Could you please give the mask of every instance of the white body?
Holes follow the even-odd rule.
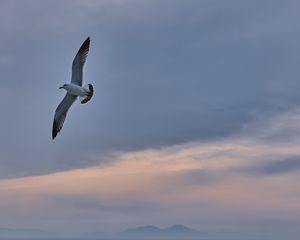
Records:
[[[78,85],[72,84],[65,84],[61,87],[63,88],[70,94],[76,96],[84,97],[87,96],[88,92],[88,89],[85,88]]]

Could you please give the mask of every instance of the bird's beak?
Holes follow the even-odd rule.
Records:
[[[64,87],[62,86],[60,87],[58,88],[61,89]]]

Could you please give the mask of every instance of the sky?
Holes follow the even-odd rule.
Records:
[[[295,0],[177,0],[136,0],[68,1],[0,0],[0,110],[2,114],[0,146],[0,227],[17,228],[37,228],[49,231],[72,232],[117,232],[129,227],[151,224],[164,227],[174,224],[183,224],[206,232],[228,236],[274,239],[296,239],[300,234],[300,147],[300,67],[300,35],[299,18],[300,2]],[[66,92],[58,87],[70,81],[72,61],[81,44],[89,35],[92,39],[84,74],[86,84],[92,82],[95,88],[93,99],[87,104],[75,103],[70,110],[62,130],[53,142],[51,138],[54,111]]]

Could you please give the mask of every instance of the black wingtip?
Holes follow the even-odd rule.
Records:
[[[92,84],[90,83],[89,82],[88,87],[89,90],[85,98],[81,100],[81,104],[84,104],[90,101],[93,96],[94,92],[94,88]]]
[[[57,129],[55,119],[53,122],[52,135],[52,140],[54,140],[57,134]]]
[[[85,49],[89,49],[90,43],[90,37],[87,37],[87,38],[83,43],[80,48],[78,52],[83,51]]]
[[[90,37],[87,37],[83,44],[84,46],[84,44],[88,44],[89,46],[90,42]]]

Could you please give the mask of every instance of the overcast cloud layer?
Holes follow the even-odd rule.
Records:
[[[299,234],[294,227],[299,211],[299,188],[295,185],[300,166],[298,146],[299,130],[300,49],[299,2],[294,0],[260,0],[136,1],[10,1],[0,1],[0,96],[1,126],[0,177],[2,186],[15,186],[9,181],[24,181],[27,190],[34,186],[30,179],[38,178],[54,181],[59,174],[68,182],[74,171],[87,171],[122,163],[125,156],[141,152],[141,168],[149,162],[160,166],[160,161],[147,155],[148,151],[171,151],[170,161],[166,162],[161,174],[172,165],[177,156],[171,154],[174,148],[190,151],[190,144],[203,149],[225,142],[233,148],[228,152],[226,148],[215,152],[230,167],[216,172],[199,166],[204,156],[198,164],[197,152],[188,163],[188,168],[186,172],[180,167],[180,175],[167,177],[170,185],[178,178],[179,183],[189,187],[182,192],[191,193],[189,189],[199,185],[212,186],[222,180],[230,187],[238,179],[247,179],[232,189],[236,197],[246,187],[251,185],[254,204],[232,216],[233,225],[239,221],[251,224],[260,220],[268,225],[281,220],[288,226],[282,233]],[[224,222],[230,211],[225,211],[230,206],[221,204],[219,210],[224,210],[224,220],[215,221],[218,217],[208,211],[200,222],[193,214],[198,207],[185,200],[181,204],[166,207],[162,202],[168,202],[171,195],[165,198],[158,194],[158,199],[149,204],[142,199],[134,200],[125,198],[129,192],[123,191],[115,197],[104,199],[80,192],[76,198],[58,192],[50,193],[51,202],[60,203],[62,208],[71,198],[75,208],[96,206],[100,212],[93,217],[84,214],[83,222],[69,222],[62,220],[58,225],[65,229],[75,228],[77,224],[91,231],[98,228],[86,219],[100,220],[103,209],[112,220],[102,224],[111,230],[125,227],[128,223],[137,224],[146,217],[142,214],[154,209],[158,211],[151,224],[161,217],[160,212],[164,212],[165,219],[158,223],[167,225],[183,213],[177,212],[172,215],[174,208],[192,206],[183,222],[199,228],[206,218],[214,229],[218,224],[224,228]],[[83,106],[78,103],[73,106],[66,120],[64,128],[55,141],[51,141],[51,128],[55,109],[65,93],[57,87],[70,81],[72,60],[78,49],[87,36],[91,36],[91,47],[85,69],[85,80],[94,84],[95,94],[91,102]],[[26,223],[31,227],[40,222],[40,227],[53,229],[60,228],[53,225],[59,216],[44,217],[50,212],[36,212],[30,221],[25,220],[28,216],[12,215],[9,220],[0,217],[0,224],[22,227]],[[254,192],[260,181],[272,188],[265,196],[266,218],[257,216],[261,211],[259,197],[263,187]],[[36,195],[27,192],[29,199],[44,196],[43,189],[38,189]],[[1,200],[1,209],[18,209],[12,204],[7,207],[6,200]],[[240,155],[239,148],[244,140],[249,151]],[[15,194],[24,196],[22,189],[7,197],[8,204]],[[290,189],[288,198],[282,197],[283,189]],[[253,218],[244,218],[254,207]],[[212,191],[223,190],[225,195],[228,188],[216,187]],[[206,193],[207,201],[203,206],[215,195]],[[138,209],[138,213],[131,218],[127,216]],[[194,197],[191,201],[198,201],[202,193]],[[97,184],[93,183],[91,192],[97,190]],[[278,201],[272,202],[277,195],[281,196]],[[38,201],[44,209],[45,201]],[[118,223],[113,224],[115,218],[121,219]],[[64,192],[73,192],[67,186]],[[137,187],[135,194],[140,193],[141,188]],[[281,184],[278,190],[274,189],[277,184]],[[125,169],[132,169],[130,163]]]
[[[246,239],[245,235],[251,239],[295,239],[299,234],[300,215],[299,162],[300,127],[294,124],[300,121],[300,110],[295,110],[266,121],[259,127],[252,125],[240,135],[206,142],[192,142],[156,150],[152,149],[116,154],[112,157],[115,161],[102,165],[40,176],[27,177],[0,181],[0,192],[1,196],[0,209],[1,213],[0,224],[8,226],[45,229],[52,231],[76,234],[95,231],[108,232],[117,232],[129,227],[150,224],[166,226],[176,223],[186,224],[200,230],[210,237]],[[294,135],[281,140],[273,140],[271,135],[285,133],[287,128],[294,130]],[[262,126],[265,130],[261,131]]]
[[[105,161],[105,154],[116,151],[137,150],[152,147],[159,147],[199,140],[203,141],[235,134],[246,124],[263,114],[275,114],[299,103],[298,86],[299,30],[297,25],[299,4],[295,1],[212,1],[77,1],[63,3],[59,1],[1,1],[0,28],[1,34],[0,47],[1,93],[0,111],[5,113],[2,119],[1,161],[2,167],[0,173],[1,178],[40,174],[93,165]],[[95,84],[96,92],[94,101],[83,107],[78,104],[72,108],[62,132],[56,141],[52,142],[50,135],[54,111],[65,93],[57,88],[70,80],[71,62],[82,41],[88,36],[92,38],[91,49],[86,66],[86,80]],[[92,158],[100,153],[102,157]]]

